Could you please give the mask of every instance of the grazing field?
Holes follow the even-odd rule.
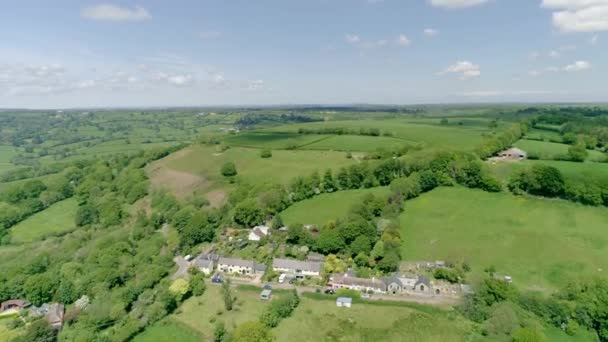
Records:
[[[383,133],[390,133],[395,137],[408,140],[415,143],[422,143],[427,146],[432,146],[458,149],[471,150],[482,142],[482,133],[487,133],[491,131],[489,128],[477,126],[444,126],[433,124],[420,124],[412,123],[412,119],[407,120],[401,119],[389,119],[385,120],[366,120],[334,121],[296,124],[271,128],[264,130],[270,132],[296,132],[301,128],[313,129],[332,128],[346,128],[354,130],[362,129],[378,129]]]
[[[168,168],[178,171],[186,172],[201,176],[211,182],[224,181],[220,173],[220,169],[225,162],[235,162],[238,173],[238,177],[255,184],[262,184],[276,182],[282,183],[287,182],[297,176],[304,176],[309,175],[316,170],[322,173],[327,168],[337,168],[350,165],[357,161],[346,158],[345,152],[296,150],[272,150],[272,158],[261,158],[259,149],[244,148],[238,147],[230,148],[223,152],[219,152],[213,147],[194,145],[179,157],[171,159],[166,164]]]
[[[149,327],[142,333],[136,336],[132,341],[135,342],[199,342],[203,340],[200,334],[194,330],[172,319],[166,319]]]
[[[530,128],[526,134],[526,136],[535,139],[541,139],[545,141],[554,140],[561,141],[562,137],[558,132],[533,128]]]
[[[465,341],[470,332],[471,325],[464,320],[448,313],[438,311],[431,314],[401,306],[388,306],[371,304],[356,303],[350,308],[341,308],[336,306],[334,296],[329,300],[318,300],[304,297],[292,316],[284,320],[273,331],[278,341],[427,341]]]
[[[491,168],[498,177],[506,181],[515,171],[525,167],[537,164],[549,165],[559,169],[564,176],[568,179],[577,180],[593,180],[605,182],[608,182],[608,163],[602,163],[588,162],[580,163],[565,161],[541,160],[527,160],[519,162],[499,162],[495,164],[490,164]]]
[[[560,155],[567,155],[570,145],[564,144],[540,141],[528,140],[519,140],[513,145],[529,153],[535,153],[542,159],[553,159]],[[587,161],[600,161],[607,157],[601,152],[593,150],[588,150],[589,154]]]
[[[0,145],[0,173],[7,171],[16,167],[16,166],[11,163],[11,159],[16,153],[15,148],[11,146],[5,145]]]
[[[295,133],[283,133],[253,132],[248,132],[228,136],[224,141],[227,145],[258,148],[279,149],[295,148],[303,145],[312,144],[329,136],[323,135],[303,135]]]
[[[18,243],[30,242],[40,240],[48,236],[71,231],[75,228],[74,218],[78,206],[76,199],[72,198],[58,202],[52,205],[48,208],[30,217],[11,228],[11,242]]]
[[[353,151],[372,152],[382,149],[389,150],[396,149],[408,145],[413,145],[413,142],[405,141],[400,139],[388,137],[358,136],[351,135],[335,135],[301,147],[300,149],[323,150]]]
[[[190,298],[181,305],[179,311],[170,317],[196,331],[206,338],[205,340],[210,340],[212,337],[215,321],[222,321],[228,331],[232,331],[236,326],[250,320],[258,320],[262,312],[269,302],[259,300],[259,295],[260,291],[242,290],[238,288],[234,288],[234,293],[237,298],[235,308],[231,311],[226,311],[224,307],[220,286],[208,283],[207,289],[203,295],[199,297]],[[272,297],[276,297],[275,292]]]
[[[407,201],[401,219],[402,233],[404,237],[403,256],[405,260],[438,260],[467,261],[473,268],[473,279],[480,275],[485,267],[495,266],[498,272],[511,275],[517,287],[533,289],[553,289],[574,280],[591,276],[603,276],[608,270],[608,230],[608,211],[604,208],[588,207],[559,200],[551,200],[517,197],[507,193],[490,193],[462,188],[439,188],[414,200]]]
[[[281,213],[281,217],[286,224],[300,223],[303,224],[314,224],[320,226],[326,224],[328,221],[343,218],[348,212],[351,206],[361,200],[365,195],[370,193],[380,196],[387,196],[391,193],[387,187],[380,187],[378,188],[341,191],[327,194],[323,194],[297,203],[293,205]]]

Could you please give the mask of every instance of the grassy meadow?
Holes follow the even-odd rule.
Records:
[[[361,128],[367,129],[374,128],[378,129],[383,133],[391,133],[394,137],[406,140],[413,143],[418,143],[428,146],[442,147],[458,149],[471,150],[482,142],[482,133],[490,133],[490,129],[484,126],[473,125],[469,126],[428,124],[423,121],[420,123],[413,123],[413,119],[396,119],[374,120],[364,119],[366,120],[334,121],[294,124],[265,129],[266,132],[296,132],[301,128],[315,129],[328,128],[345,128],[357,130]]]
[[[389,137],[357,136],[355,135],[334,135],[310,144],[300,147],[300,149],[323,150],[353,151],[368,152],[373,152],[382,149],[388,150],[397,149],[406,145],[412,145],[412,142],[406,141],[400,139]]]
[[[543,141],[527,140],[523,139],[516,142],[514,146],[519,148],[529,153],[535,153],[542,159],[553,159],[560,155],[567,155],[570,145]],[[589,154],[587,158],[588,161],[601,161],[607,156],[601,152],[593,150],[588,150]]]
[[[328,137],[327,135],[303,135],[295,133],[279,133],[257,132],[248,132],[238,134],[230,135],[223,140],[227,145],[234,146],[275,149],[283,149],[294,148],[314,143],[314,142],[322,140]]]
[[[565,161],[541,160],[526,160],[518,162],[499,162],[489,165],[498,178],[507,181],[512,174],[517,170],[537,164],[540,164],[552,166],[560,170],[563,175],[568,179],[578,180],[593,179],[603,181],[608,181],[608,163],[603,163],[587,162],[581,163]]]
[[[321,226],[332,220],[343,218],[348,212],[352,205],[361,200],[366,194],[371,193],[375,195],[382,196],[391,194],[387,186],[378,188],[351,190],[335,192],[335,193],[322,194],[306,200],[296,203],[281,213],[281,217],[286,224],[300,223],[303,224],[313,224]]]
[[[132,342],[198,342],[202,341],[201,335],[197,332],[178,322],[173,319],[166,319],[149,327],[142,333],[133,338]]]
[[[192,173],[213,181],[223,181],[220,171],[222,164],[230,161],[235,163],[239,177],[255,184],[274,182],[285,183],[299,175],[304,176],[309,175],[316,170],[321,173],[327,168],[337,168],[350,165],[356,162],[352,159],[347,159],[344,152],[323,151],[273,150],[271,158],[261,158],[259,149],[235,147],[219,153],[214,147],[194,145],[178,158],[172,159],[166,166],[177,171]]]
[[[11,163],[11,159],[16,153],[16,151],[14,147],[6,145],[0,145],[0,173],[7,171],[16,167]]]
[[[354,303],[351,308],[341,308],[336,306],[334,296],[329,300],[319,300],[302,297],[302,301],[292,316],[284,320],[273,331],[278,341],[416,341],[465,341],[470,332],[471,324],[446,312],[436,312],[430,314],[402,306],[390,306],[370,304]]]
[[[588,207],[563,201],[518,197],[505,193],[490,193],[462,188],[439,188],[414,200],[407,201],[401,219],[402,233],[404,237],[403,256],[404,260],[438,260],[467,261],[472,266],[474,279],[480,276],[484,268],[494,265],[499,273],[511,275],[518,287],[532,289],[554,289],[580,277],[604,276],[608,269],[608,231],[608,211],[604,208]]]
[[[51,235],[72,231],[75,227],[74,219],[78,205],[75,198],[70,198],[54,204],[48,208],[30,217],[19,223],[11,229],[11,241],[14,243],[21,243],[37,241]]]

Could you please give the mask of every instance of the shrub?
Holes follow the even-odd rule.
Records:
[[[260,152],[260,157],[263,158],[270,158],[272,157],[272,153],[271,150],[270,150],[265,149]]]

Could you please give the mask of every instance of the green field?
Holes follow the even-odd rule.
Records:
[[[414,143],[422,143],[427,146],[443,147],[457,149],[472,150],[482,142],[482,133],[490,132],[490,128],[479,126],[443,126],[435,124],[426,124],[422,122],[419,124],[413,123],[414,118],[407,120],[402,119],[368,120],[333,121],[296,124],[265,129],[265,131],[272,132],[296,132],[301,128],[315,129],[328,128],[346,128],[356,130],[362,128],[367,129],[374,128],[378,129],[383,133],[389,133],[398,138],[408,140]]]
[[[512,162],[501,162],[490,165],[495,174],[501,179],[506,181],[514,171],[536,164],[550,165],[560,170],[563,175],[568,179],[577,180],[594,180],[604,182],[608,182],[608,163],[602,163],[588,162],[580,163],[565,161],[541,160],[526,160],[514,163]]]
[[[227,145],[258,148],[279,149],[295,148],[300,146],[314,143],[327,137],[326,135],[303,135],[295,133],[278,133],[256,132],[248,132],[228,136],[224,141]]]
[[[260,157],[260,149],[234,147],[220,153],[216,151],[214,147],[196,145],[179,157],[167,162],[167,167],[179,171],[191,173],[201,176],[208,180],[221,180],[220,169],[224,163],[230,161],[236,164],[239,177],[255,184],[274,182],[286,183],[296,176],[306,176],[315,171],[323,172],[327,168],[337,168],[350,165],[356,162],[352,159],[347,159],[344,152],[296,150],[273,150],[271,158],[264,159]]]
[[[286,224],[292,224],[296,223],[307,224],[313,224],[321,226],[332,220],[343,218],[348,212],[352,205],[361,200],[366,194],[370,193],[380,196],[388,196],[390,192],[387,187],[380,187],[378,188],[341,191],[327,194],[322,194],[306,200],[296,203],[281,213],[281,217]]]
[[[11,228],[11,242],[18,243],[30,242],[42,239],[48,236],[71,231],[75,228],[74,218],[78,206],[76,199],[72,198],[58,202],[52,205],[48,208],[30,217]]]
[[[200,334],[184,325],[172,319],[166,319],[149,327],[142,333],[136,336],[132,341],[135,342],[198,342],[202,341]]]
[[[414,143],[400,139],[388,137],[359,136],[353,135],[335,135],[301,147],[301,149],[324,150],[354,151],[369,152],[373,152],[380,149],[389,150],[397,149],[407,145],[412,145]]]
[[[570,145],[564,144],[540,141],[528,140],[519,140],[513,145],[529,153],[535,153],[542,159],[553,159],[560,155],[567,155]],[[607,156],[601,152],[593,150],[588,150],[589,154],[587,161],[602,161]]]
[[[10,161],[12,157],[16,154],[15,148],[11,146],[5,145],[0,145],[0,173],[7,171],[16,167],[16,166],[11,163]]]
[[[432,314],[424,313],[417,310],[401,306],[390,306],[354,303],[351,308],[341,308],[336,306],[334,297],[330,300],[317,300],[304,297],[293,315],[283,321],[273,331],[278,341],[426,341],[465,341],[467,336],[470,332],[471,325],[461,318],[437,311]]]
[[[542,129],[530,128],[526,134],[526,136],[535,139],[540,139],[544,141],[555,140],[561,141],[562,137],[559,133],[555,131],[545,130]]]
[[[481,274],[484,268],[494,265],[500,273],[511,275],[518,287],[532,289],[554,289],[580,277],[603,276],[608,270],[608,230],[608,211],[604,208],[588,207],[563,201],[518,197],[505,193],[490,193],[462,188],[440,188],[406,203],[401,219],[402,233],[404,237],[403,256],[405,260],[464,260],[471,264],[475,278]]]

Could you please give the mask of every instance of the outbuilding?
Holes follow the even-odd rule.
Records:
[[[336,303],[337,307],[346,307],[350,308],[352,305],[352,298],[348,297],[339,297],[336,299]]]

